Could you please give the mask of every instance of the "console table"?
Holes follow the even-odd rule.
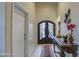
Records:
[[[60,52],[61,50],[60,55],[61,57],[65,57],[65,53],[63,52],[66,52],[73,55],[72,56],[72,57],[76,57],[77,55],[77,44],[73,44],[75,43],[71,44],[62,44],[61,47]]]

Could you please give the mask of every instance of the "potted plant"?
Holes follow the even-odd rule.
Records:
[[[68,24],[67,25],[67,29],[71,31],[72,32],[68,35],[67,35],[70,43],[72,44],[74,39],[73,36],[73,31],[75,27],[75,24],[72,24],[71,21],[72,19],[70,17],[71,11],[70,7],[67,12],[66,14],[65,12],[65,16],[64,23]]]

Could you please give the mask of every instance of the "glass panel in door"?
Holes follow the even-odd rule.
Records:
[[[40,24],[40,40],[44,38],[45,38],[45,22],[44,22]]]
[[[54,34],[53,29],[54,27],[52,23],[48,23],[48,27],[49,33],[48,37],[52,39]]]

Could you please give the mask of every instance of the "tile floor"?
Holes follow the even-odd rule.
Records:
[[[42,48],[42,44],[41,44],[39,45],[38,45],[33,54],[32,57],[40,57]],[[55,56],[60,57],[60,56],[57,52],[55,55],[53,45],[52,43],[52,50],[54,54],[54,57],[57,57]],[[66,57],[72,57],[72,54],[65,53],[66,55]],[[78,56],[76,57],[79,57],[79,46],[78,48],[78,52],[77,50]],[[55,50],[56,48],[56,51],[60,51],[56,46]]]
[[[42,43],[40,46],[39,44],[32,56],[33,57],[40,57],[42,48]],[[53,48],[53,43],[52,45],[52,50],[54,54]],[[54,55],[54,56],[55,56],[56,55]]]

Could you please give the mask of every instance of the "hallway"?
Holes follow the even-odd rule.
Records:
[[[10,3],[4,2],[2,3],[0,2],[0,33],[0,56],[21,57],[73,57],[79,57],[79,26],[79,3],[57,2],[24,2],[18,3],[20,2],[12,2],[14,3],[8,2]]]

